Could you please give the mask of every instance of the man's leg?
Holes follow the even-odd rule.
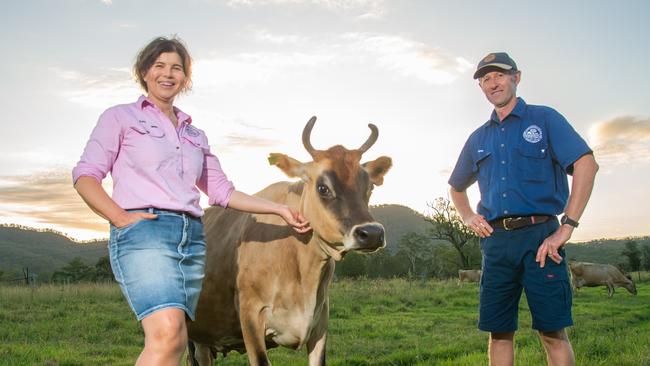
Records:
[[[514,365],[514,332],[507,333],[490,333],[489,346],[489,366],[510,366]]]
[[[573,350],[565,329],[561,329],[563,330],[551,332],[539,332],[540,337],[547,354],[547,361],[549,366],[572,366],[575,364],[575,360]]]

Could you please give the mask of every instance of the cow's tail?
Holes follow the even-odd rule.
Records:
[[[194,343],[190,340],[188,342],[187,362],[186,363],[187,366],[199,366],[199,364],[195,357],[195,347]]]

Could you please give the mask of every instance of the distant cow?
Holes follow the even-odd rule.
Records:
[[[479,282],[482,273],[481,270],[464,270],[460,269],[458,270],[459,282]]]
[[[306,234],[296,234],[279,216],[250,214],[214,206],[208,209],[203,219],[205,225],[207,249],[205,275],[195,320],[188,323],[190,343],[190,360],[193,365],[213,365],[217,352],[225,354],[232,350],[246,352],[251,365],[270,365],[266,350],[279,345],[295,349],[306,347],[310,366],[324,365],[329,311],[328,293],[336,262],[348,251],[373,252],[386,246],[384,227],[372,218],[368,210],[368,203],[373,187],[381,184],[392,163],[388,156],[360,164],[361,155],[374,144],[378,135],[377,127],[370,123],[371,135],[359,149],[349,150],[339,145],[323,150],[316,150],[311,146],[310,135],[316,119],[314,116],[303,129],[302,141],[314,161],[303,163],[283,154],[271,154],[269,161],[290,177],[301,178],[299,182],[278,182],[266,188],[256,195],[285,204],[299,211],[308,219],[313,230]]]
[[[631,294],[636,295],[637,291],[634,283],[629,275],[624,275],[619,269],[612,265],[608,264],[602,264],[582,262],[570,261],[569,265],[572,276],[572,284],[574,289],[578,289],[584,286],[586,287],[607,286],[608,290],[608,296],[610,297],[615,293],[614,286],[625,287]]]

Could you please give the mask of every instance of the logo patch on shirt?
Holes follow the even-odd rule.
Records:
[[[535,125],[532,125],[527,128],[526,129],[523,134],[523,138],[527,141],[531,143],[537,143],[542,140],[543,135],[542,134],[542,130],[539,126]]]
[[[197,128],[193,126],[187,126],[185,129],[185,133],[193,137],[195,137],[201,134]]]
[[[199,130],[194,127],[190,125],[189,124],[186,128],[186,134],[192,137],[196,137],[200,135],[200,134]]]

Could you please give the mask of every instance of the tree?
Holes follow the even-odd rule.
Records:
[[[409,260],[409,272],[411,276],[419,276],[426,275],[426,263],[430,261],[433,256],[432,246],[429,240],[425,235],[414,232],[408,232],[401,237],[398,242],[398,253],[403,255]]]
[[[438,197],[433,203],[428,203],[429,208],[434,212],[425,219],[432,224],[429,230],[429,235],[431,239],[438,240],[444,240],[450,243],[457,252],[459,261],[459,265],[461,269],[470,269],[474,265],[478,264],[471,260],[477,256],[471,252],[476,251],[478,247],[477,243],[479,238],[468,228],[464,224],[456,209],[447,198]],[[480,259],[480,252],[478,256]]]
[[[641,253],[636,242],[631,240],[630,240],[625,243],[625,249],[620,253],[624,256],[628,257],[628,261],[629,267],[632,272],[640,270],[641,262]],[[639,281],[640,279],[640,272],[639,274]]]
[[[83,263],[80,257],[76,257],[66,265],[59,270],[53,273],[52,278],[53,281],[63,281],[76,282],[92,280],[94,276],[94,268],[87,265]]]
[[[641,250],[643,259],[643,269],[650,271],[650,245],[646,244],[644,245],[643,245]]]
[[[106,281],[112,281],[114,278],[109,258],[108,256],[101,256],[98,260],[95,266],[94,280],[103,282]]]
[[[336,275],[341,277],[358,278],[367,275],[367,261],[365,255],[353,252],[349,252],[351,253],[346,254],[345,258],[336,265],[335,271]]]

